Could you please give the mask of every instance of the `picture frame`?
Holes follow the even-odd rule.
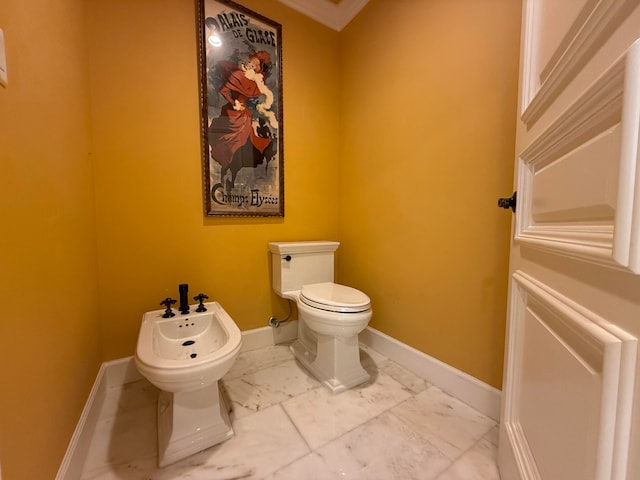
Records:
[[[284,216],[283,106],[282,97],[282,36],[280,24],[230,0],[198,0],[198,20],[202,155],[205,215],[210,216]]]

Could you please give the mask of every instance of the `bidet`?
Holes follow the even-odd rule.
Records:
[[[166,317],[161,310],[144,313],[136,349],[135,362],[140,373],[161,390],[158,403],[158,464],[162,467],[224,441],[234,434],[229,418],[227,407],[219,391],[218,382],[231,367],[241,347],[241,331],[218,302],[201,303],[197,310],[174,317]],[[201,294],[200,301],[207,295]]]

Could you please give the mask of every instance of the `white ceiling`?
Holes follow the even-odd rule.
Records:
[[[280,2],[321,23],[337,31],[341,31],[360,11],[370,0],[340,0],[336,1],[328,0],[280,0]]]

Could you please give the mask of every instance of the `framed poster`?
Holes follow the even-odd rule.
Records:
[[[282,96],[281,25],[232,1],[226,0],[198,0],[201,101],[201,128],[205,205],[206,215],[263,216],[284,216],[284,192]]]

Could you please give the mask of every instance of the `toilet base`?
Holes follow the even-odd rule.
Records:
[[[370,376],[364,369],[360,363],[358,335],[347,337],[334,337],[315,333],[317,340],[316,353],[299,340],[294,341],[290,347],[296,359],[318,380],[335,394],[342,392],[369,380]]]
[[[218,388],[218,381],[211,385],[195,391],[175,393],[160,391],[158,402],[158,467],[164,467],[231,438],[234,434],[229,417],[229,412]]]

